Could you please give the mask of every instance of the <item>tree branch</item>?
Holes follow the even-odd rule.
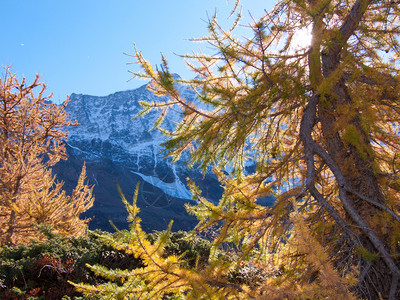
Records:
[[[375,233],[353,207],[347,196],[346,181],[340,169],[331,156],[319,145],[314,141],[311,134],[316,118],[316,106],[318,102],[318,97],[315,93],[311,97],[304,111],[300,127],[300,137],[303,143],[305,150],[305,156],[307,167],[306,188],[316,197],[317,201],[321,201],[321,205],[325,204],[322,197],[319,196],[315,187],[315,179],[314,154],[317,154],[328,166],[334,175],[339,186],[339,198],[345,210],[356,224],[361,228],[378,251],[393,275],[400,276],[400,271],[389,253],[386,249],[383,243]],[[344,225],[338,218],[340,227]],[[342,228],[346,231],[347,224]],[[331,216],[336,219],[334,214]]]

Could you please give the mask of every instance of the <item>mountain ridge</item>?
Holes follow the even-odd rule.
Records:
[[[69,128],[68,140],[66,144],[69,160],[61,162],[54,167],[54,172],[58,178],[66,182],[66,190],[72,190],[84,162],[86,166],[89,184],[94,185],[95,205],[85,215],[94,219],[89,223],[91,229],[114,230],[108,221],[110,220],[119,228],[127,228],[126,213],[116,187],[119,184],[127,199],[132,199],[137,182],[141,182],[138,199],[143,228],[148,231],[166,229],[170,220],[174,220],[173,230],[190,230],[196,223],[195,217],[187,215],[184,207],[186,203],[195,203],[190,199],[191,195],[185,184],[188,177],[196,182],[206,198],[216,202],[220,197],[222,190],[215,175],[210,172],[203,174],[197,169],[187,169],[185,162],[188,157],[172,164],[171,158],[164,158],[162,144],[166,139],[159,130],[150,130],[158,116],[158,112],[151,112],[142,117],[134,118],[141,109],[139,101],[166,101],[165,97],[157,97],[144,85],[139,88],[116,92],[106,96],[96,96],[72,93],[65,109],[72,120],[77,120],[81,125]],[[172,131],[181,117],[179,110],[175,109],[168,113],[163,124],[164,128]],[[196,94],[187,87],[180,85],[179,90],[189,100],[196,101]]]

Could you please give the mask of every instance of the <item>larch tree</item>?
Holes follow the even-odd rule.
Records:
[[[27,242],[41,236],[36,224],[48,224],[57,232],[64,235],[80,235],[86,232],[88,220],[79,219],[79,214],[90,208],[93,204],[92,189],[85,184],[86,171],[84,166],[75,190],[69,196],[62,189],[64,183],[56,182],[50,168],[61,159],[66,159],[66,150],[64,144],[68,134],[64,127],[76,124],[68,121],[68,115],[64,110],[67,100],[62,106],[58,106],[48,101],[52,96],[44,96],[46,85],[39,83],[38,75],[32,84],[26,84],[25,79],[20,82],[6,67],[4,77],[0,79],[0,244],[12,245],[18,243]]]
[[[151,80],[151,89],[157,94],[169,97],[164,103],[143,103],[143,114],[151,110],[161,110],[159,122],[169,109],[179,105],[184,115],[174,132],[166,132],[170,138],[165,144],[168,154],[177,159],[185,151],[190,151],[192,164],[200,163],[204,169],[212,165],[226,191],[217,205],[206,201],[193,184],[194,199],[200,203],[188,209],[199,218],[195,233],[216,224],[219,230],[210,259],[210,266],[204,270],[181,271],[178,257],[160,262],[162,243],[151,246],[145,243],[134,218],[133,242],[119,245],[119,249],[130,249],[143,257],[148,265],[141,274],[125,273],[120,276],[130,281],[124,292],[139,298],[157,297],[162,289],[196,299],[265,297],[269,299],[330,297],[340,299],[358,297],[370,299],[400,299],[400,218],[399,214],[400,194],[400,95],[399,54],[400,12],[399,1],[355,0],[282,0],[260,19],[249,25],[253,34],[246,39],[234,37],[234,32],[239,19],[229,31],[221,28],[214,17],[209,22],[209,35],[199,39],[213,48],[213,54],[196,53],[184,56],[189,67],[197,76],[192,80],[174,80],[164,57],[161,67],[154,69],[137,50],[134,56],[145,72],[134,74]],[[235,283],[229,280],[229,274],[251,259],[256,260],[267,270],[276,270],[261,283]],[[228,242],[235,244],[240,255],[234,260],[218,260],[217,249]],[[191,102],[182,97],[176,87],[175,82],[189,85],[198,95],[198,103]],[[300,46],[295,43],[296,32],[310,31],[312,44]],[[245,167],[247,162],[256,163],[255,172],[247,173]],[[264,205],[263,199],[269,196],[276,198],[272,206]],[[99,273],[114,279],[119,277],[106,272],[98,269]],[[129,206],[133,218],[137,211]]]

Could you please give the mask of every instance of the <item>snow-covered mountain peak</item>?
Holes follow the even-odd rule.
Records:
[[[96,200],[90,216],[95,216],[93,228],[107,228],[108,220],[112,220],[116,225],[120,220],[123,224],[126,211],[121,202],[116,188],[117,184],[121,186],[128,199],[133,192],[137,182],[141,182],[138,203],[142,212],[141,218],[147,225],[146,229],[160,229],[167,226],[170,219],[175,219],[178,228],[187,229],[193,225],[194,219],[186,215],[183,206],[192,197],[186,185],[186,179],[189,177],[196,182],[206,198],[212,200],[218,200],[222,190],[213,174],[203,174],[197,169],[187,170],[184,160],[171,164],[171,159],[165,159],[161,144],[166,138],[160,131],[152,129],[159,113],[155,111],[149,113],[143,117],[132,118],[142,110],[139,101],[157,102],[167,100],[163,97],[157,97],[148,89],[146,84],[136,89],[118,92],[105,96],[95,96],[79,94],[71,94],[66,110],[72,120],[76,120],[82,125],[69,128],[67,147],[69,158],[67,162],[61,162],[57,170],[58,178],[73,186],[85,160],[90,184],[95,184],[94,193]],[[173,109],[167,115],[163,125],[166,129],[173,130],[182,117],[178,109]],[[183,97],[191,101],[196,101],[196,93],[186,86],[176,85]]]

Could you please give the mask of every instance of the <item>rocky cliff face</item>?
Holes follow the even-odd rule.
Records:
[[[72,189],[79,175],[82,165],[86,163],[89,184],[95,184],[94,193],[96,198],[94,206],[87,214],[92,220],[89,227],[110,230],[109,219],[119,228],[127,228],[126,213],[117,190],[118,183],[129,201],[132,198],[137,182],[141,181],[138,204],[141,210],[142,225],[145,230],[161,230],[166,228],[170,220],[174,220],[173,229],[191,229],[195,224],[195,218],[186,214],[184,203],[190,203],[191,194],[186,185],[186,178],[190,177],[198,184],[205,197],[215,201],[220,197],[222,190],[213,174],[209,173],[204,175],[197,169],[188,170],[183,159],[171,165],[171,159],[164,159],[163,149],[160,145],[166,138],[157,130],[151,130],[158,114],[154,111],[144,117],[132,119],[140,110],[140,105],[138,101],[144,100],[151,101],[158,101],[162,100],[150,92],[145,85],[137,89],[116,93],[103,97],[72,94],[66,109],[70,116],[71,120],[76,120],[82,125],[70,128],[67,146],[69,159],[56,165],[54,170],[58,178],[64,180],[66,189]],[[163,127],[171,131],[180,117],[179,110],[169,112]],[[188,99],[195,101],[195,94],[184,87],[179,87],[183,95]]]

